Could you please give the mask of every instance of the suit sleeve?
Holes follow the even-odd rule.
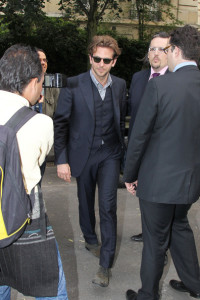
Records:
[[[132,77],[131,83],[128,95],[128,114],[131,118],[130,117],[129,128],[129,137],[135,120],[136,114],[135,110],[139,109],[138,108],[136,104],[136,109],[134,109],[135,101],[135,90],[134,92],[135,84],[135,73]]]
[[[59,97],[56,111],[54,117],[54,144],[55,160],[55,164],[63,164],[68,163],[67,145],[68,141],[69,133],[69,120],[71,115],[72,105],[72,96],[71,92],[69,88],[63,88],[60,93]]]
[[[134,76],[133,74],[129,90],[128,97],[128,115],[130,115],[131,117],[132,111],[132,102],[131,100],[133,95],[134,85]]]
[[[125,121],[127,106],[127,96],[126,83],[124,80],[123,88],[123,92],[121,104],[120,111],[120,127],[122,140],[124,141],[125,127]]]
[[[144,155],[153,131],[154,125],[156,120],[158,107],[158,102],[157,89],[153,79],[148,84],[141,102],[130,138],[128,145],[126,161],[124,173],[124,181],[129,183],[138,180],[138,174],[142,159]]]

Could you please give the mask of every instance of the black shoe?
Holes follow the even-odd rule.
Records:
[[[135,235],[134,234],[131,238],[132,241],[139,242],[143,242],[143,238],[142,233],[141,234]]]
[[[195,293],[191,291],[184,285],[182,281],[173,280],[172,279],[169,283],[172,288],[180,292],[186,292],[190,294],[190,296],[195,298],[200,299],[200,293]]]
[[[164,265],[167,265],[168,261],[168,257],[166,253],[165,256]]]
[[[126,295],[126,299],[129,300],[136,300],[137,298],[137,293],[135,291],[131,290],[127,290]]]

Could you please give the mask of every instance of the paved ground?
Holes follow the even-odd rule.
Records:
[[[56,177],[56,170],[53,164],[48,164],[43,182],[43,191],[50,220],[53,226],[60,250],[67,282],[68,296],[70,300],[125,300],[125,291],[130,288],[137,290],[140,286],[140,278],[139,274],[142,248],[142,243],[135,243],[130,240],[130,236],[141,232],[140,213],[137,197],[132,197],[125,189],[118,189],[118,236],[116,260],[112,272],[112,276],[109,287],[103,288],[93,285],[91,281],[98,268],[98,259],[92,256],[84,247],[84,241],[79,227],[78,214],[78,205],[75,179],[70,183],[65,183]],[[169,280],[173,278],[178,279],[174,266],[169,253],[169,263],[165,268],[161,283],[162,293],[161,300],[181,300],[194,299],[185,293],[179,293],[171,289],[168,284]],[[196,239],[199,257],[200,257],[200,199],[192,208],[189,215]],[[35,298],[26,297],[12,290],[12,300],[31,300]],[[99,232],[99,222],[97,222],[97,232]]]

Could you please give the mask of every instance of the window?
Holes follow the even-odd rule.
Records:
[[[146,21],[160,21],[162,14],[161,16],[160,4],[155,1],[151,1],[153,2],[149,5],[145,4],[145,1],[138,1],[137,6],[138,4],[138,8],[136,5],[136,1],[134,0],[132,0],[130,11],[130,19],[135,20],[136,20],[139,18],[138,13],[138,9],[140,14],[145,20]]]

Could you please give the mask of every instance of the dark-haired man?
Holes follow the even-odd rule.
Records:
[[[188,221],[187,215],[191,205],[200,197],[200,133],[200,74],[197,64],[200,54],[200,38],[198,30],[188,25],[173,31],[170,36],[169,43],[163,52],[167,53],[169,70],[172,72],[149,81],[141,102],[129,142],[124,177],[127,189],[131,194],[135,194],[134,184],[137,184],[137,195],[139,199],[142,219],[143,241],[144,242],[141,267],[141,277],[142,287],[137,293],[132,290],[127,291],[126,296],[127,300],[159,300],[159,282],[163,272],[165,252],[169,248],[176,269],[181,281],[171,280],[170,285],[178,291],[188,293],[195,298],[200,298],[200,270],[193,233]]]
[[[43,87],[42,91],[42,95],[40,99],[36,105],[37,109],[38,112],[43,113],[53,118],[56,108],[59,95],[60,91],[60,88],[52,87]],[[41,48],[36,48],[42,67],[44,74],[46,74],[47,69],[48,65],[48,61],[45,53],[44,50],[40,49]]]
[[[10,300],[10,293],[11,287],[28,296],[32,296],[42,300],[48,299],[57,300],[68,300],[64,273],[60,256],[52,228],[49,223],[45,210],[39,183],[41,179],[40,167],[44,161],[53,144],[53,124],[51,118],[41,114],[37,114],[21,127],[17,133],[17,137],[21,161],[21,165],[25,188],[31,199],[33,204],[31,222],[27,225],[23,234],[17,241],[5,248],[0,248],[0,300]],[[15,45],[7,49],[0,61],[0,124],[3,125],[21,108],[35,105],[41,94],[44,75],[37,51],[28,46],[19,45]]]
[[[129,130],[129,136],[130,138],[132,128],[133,128],[138,109],[147,84],[149,80],[155,77],[163,75],[168,72],[167,60],[167,56],[164,52],[163,49],[167,46],[169,38],[169,34],[165,32],[160,32],[153,35],[150,42],[148,52],[145,58],[146,59],[147,57],[150,68],[142,70],[137,72],[133,75],[129,92],[129,97],[130,117],[131,115]],[[142,233],[140,233],[132,236],[130,240],[137,242],[143,242]],[[167,261],[167,255],[166,257],[166,263]]]
[[[42,66],[43,73],[45,74],[47,69],[47,60],[45,52],[42,49],[36,48],[37,52],[39,56],[40,61]],[[39,113],[42,113],[43,109],[42,109],[44,101],[44,91],[42,88],[42,92],[40,98],[37,102],[32,108]]]
[[[124,145],[124,141],[123,137],[125,126],[126,84],[124,80],[109,74],[111,69],[115,66],[117,59],[121,52],[119,48],[116,40],[109,36],[94,36],[88,49],[89,56],[91,67],[90,71],[68,79],[67,82],[68,86],[61,91],[54,119],[55,135],[55,158],[58,176],[66,181],[70,181],[71,173],[77,179],[79,207],[79,214],[80,226],[84,236],[86,249],[98,257],[100,256],[99,269],[95,277],[92,282],[104,287],[108,286],[110,270],[113,264],[116,246],[116,238],[117,218],[116,214],[117,200],[117,189],[119,177],[120,165],[120,160]],[[98,185],[100,225],[101,235],[101,250],[95,229],[96,222],[94,205],[96,185]]]

